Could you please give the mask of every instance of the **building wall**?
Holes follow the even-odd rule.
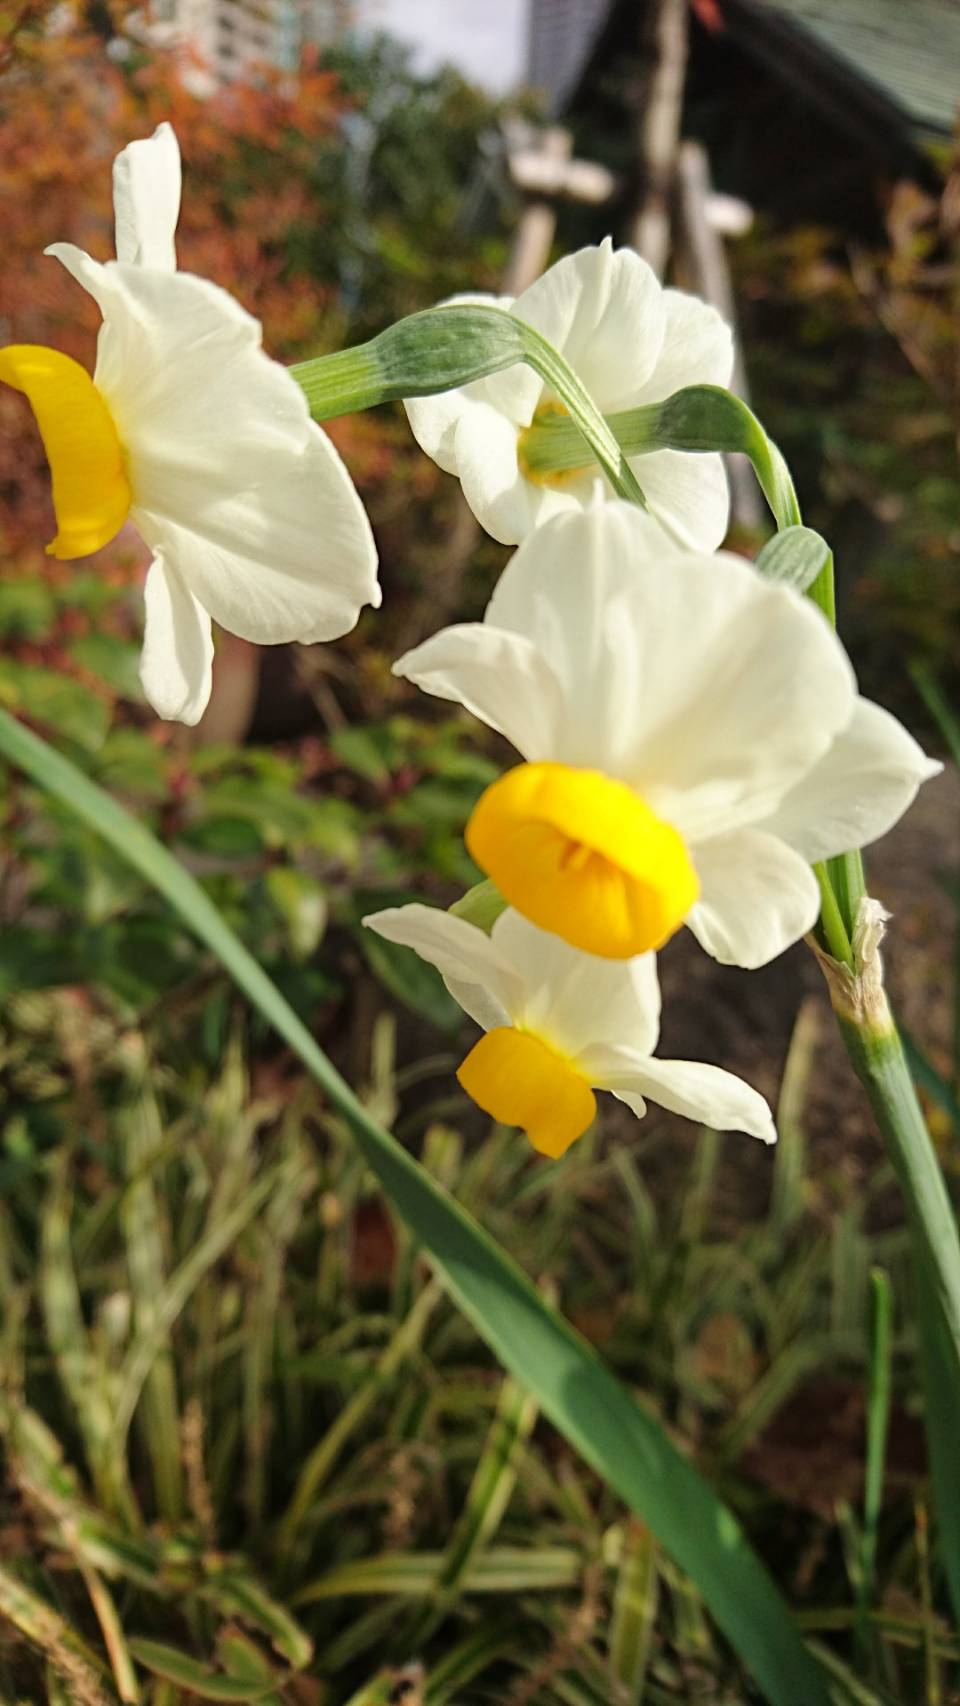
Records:
[[[353,9],[348,0],[155,0],[146,30],[157,41],[191,47],[203,62],[205,70],[193,72],[191,80],[200,92],[206,92],[217,85],[240,76],[251,64],[265,62],[283,70],[296,70],[303,47],[309,43],[323,44],[337,38],[352,22]]]

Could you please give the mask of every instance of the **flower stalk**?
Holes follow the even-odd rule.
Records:
[[[960,1262],[942,1260],[942,1252],[956,1251],[957,1241],[955,1218],[942,1173],[923,1116],[895,1024],[886,1007],[887,1021],[883,1029],[865,1017],[853,1017],[835,1005],[838,1024],[849,1056],[868,1097],[898,1179],[913,1222],[915,1244],[920,1247],[926,1267],[934,1277],[940,1306],[947,1318],[952,1338],[960,1356]]]
[[[303,390],[315,422],[382,403],[441,394],[523,363],[531,367],[563,404],[576,450],[573,465],[598,462],[616,494],[645,508],[647,503],[616,436],[569,365],[540,333],[500,307],[483,304],[450,304],[406,317],[364,345],[295,365],[290,371]]]

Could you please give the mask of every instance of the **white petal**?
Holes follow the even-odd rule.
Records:
[[[403,405],[414,437],[422,450],[435,461],[444,472],[456,475],[458,471],[455,449],[455,439],[457,428],[465,410],[482,406],[480,397],[470,395],[474,386],[449,391],[436,396],[405,400]]]
[[[712,552],[721,545],[728,531],[730,506],[729,486],[723,458],[719,455],[664,450],[630,458],[630,464],[653,515],[663,526],[677,547],[698,552]]]
[[[630,407],[656,370],[664,339],[665,317],[661,287],[651,268],[633,249],[614,250],[609,238],[597,247],[588,247],[558,261],[516,300],[513,310],[516,316],[542,333],[578,375],[596,403],[605,413]]]
[[[218,623],[243,638],[261,644],[331,640],[353,629],[363,604],[380,605],[375,548],[364,508],[331,442],[315,427],[304,446],[264,447],[257,472],[245,471],[240,455],[232,462],[225,423],[223,465],[216,470],[137,465],[133,516],[148,542],[178,566],[185,579]],[[242,373],[236,372],[237,392],[242,395]]]
[[[411,681],[428,693],[460,704],[506,738],[529,760],[550,756],[562,710],[560,688],[551,668],[529,639],[482,624],[459,624],[441,631],[400,658],[394,666],[394,673]]]
[[[768,1143],[776,1142],[776,1129],[769,1106],[760,1094],[735,1075],[709,1064],[682,1060],[664,1060],[637,1055],[631,1059],[629,1050],[610,1051],[606,1087],[641,1115],[648,1099],[673,1112],[719,1131],[743,1131]]]
[[[611,503],[557,517],[530,535],[504,569],[485,614],[484,625],[522,635],[548,663],[560,686],[562,702],[560,718],[554,717],[552,747],[538,755],[623,775],[629,772],[649,684],[643,658],[643,635],[637,623],[637,601],[642,597],[644,565],[659,586],[667,575],[671,549],[653,520],[631,505]]]
[[[609,238],[559,261],[514,302],[511,311],[561,352],[602,410],[608,413],[665,398],[681,387],[696,383],[727,384],[733,365],[732,334],[715,310],[695,298],[662,289],[650,267],[631,249],[614,250]],[[604,477],[570,478],[557,488],[530,483],[516,465],[516,428],[528,425],[545,390],[527,366],[517,366],[444,396],[407,402],[406,408],[417,441],[446,471],[460,475],[469,505],[483,526],[502,543],[516,543],[553,515],[592,501],[596,488],[609,495]],[[637,461],[638,478],[646,491],[640,467],[645,464],[651,507],[674,541],[694,549],[713,550],[726,533],[729,502],[721,458],[665,451]]]
[[[870,844],[886,833],[910,806],[921,783],[942,771],[942,764],[927,758],[913,738],[890,713],[870,701],[858,697],[851,720],[812,770],[789,792],[773,815],[762,823],[763,829],[779,837],[812,862]]]
[[[724,541],[729,523],[729,488],[722,456],[705,453],[687,453],[666,450],[631,459],[631,466],[652,510],[676,541],[691,550],[713,551]],[[669,288],[662,293],[666,329],[655,369],[631,406],[662,401],[680,389],[695,384],[728,385],[733,371],[734,352],[732,332],[714,308],[692,296]]]
[[[595,767],[629,782],[657,811],[694,842],[769,814],[794,782],[810,768],[851,715],[856,683],[842,647],[817,609],[787,589],[764,582],[746,562],[730,555],[692,556],[673,551],[651,518],[630,505],[612,502],[586,512],[557,517],[528,537],[506,567],[485,615],[485,623],[526,635],[546,658],[562,686],[566,716],[550,757],[570,764]]]
[[[630,781],[643,797],[694,844],[767,817],[794,783],[810,769],[851,716],[856,683],[843,647],[817,608],[788,589],[765,582],[743,560],[719,553],[715,558],[686,557],[670,563],[658,578],[646,564],[634,601],[634,624],[644,624],[641,678],[645,683]]]
[[[495,922],[491,937],[497,951],[514,967],[524,983],[524,1002],[514,1019],[572,1058],[593,1083],[593,1064],[598,1050],[615,1041],[649,1053],[655,1046],[659,1030],[660,994],[654,954],[646,954],[627,961],[602,959],[573,948],[558,937],[539,928],[509,908]]]
[[[471,510],[485,530],[501,543],[511,544],[522,538],[556,507],[551,489],[534,485],[521,474],[518,461],[518,428],[506,415],[485,401],[474,404],[462,413],[455,430],[454,441],[456,469],[461,481],[464,496]]]
[[[729,385],[734,363],[733,335],[730,328],[714,308],[696,297],[673,289],[667,289],[661,294],[665,323],[664,336],[655,369],[635,403],[662,401],[678,390],[693,385],[711,384],[725,387]]]
[[[313,429],[305,397],[288,371],[261,351],[261,326],[224,289],[192,275],[95,261],[72,245],[58,244],[48,249],[96,300],[103,316],[94,379],[108,403],[131,461],[135,486],[139,458],[177,467],[186,461],[199,470],[221,468],[227,455],[235,468],[241,455],[240,477],[255,471],[265,448],[305,444]]]
[[[451,993],[468,1015],[485,1030],[513,1023],[513,1014],[523,1002],[522,980],[483,931],[450,913],[415,903],[365,916],[362,923],[390,941],[410,947],[440,972]]]
[[[811,929],[819,913],[820,902],[817,881],[806,860],[773,835],[747,827],[699,844],[692,851],[701,886],[701,897],[685,920],[705,950],[720,962],[753,969],[766,964]]]
[[[375,547],[363,506],[333,445],[311,420],[304,395],[287,370],[260,349],[260,326],[223,290],[191,275],[93,262],[80,251],[59,245],[55,254],[96,298],[104,315],[95,378],[110,407],[128,458],[135,521],[152,548],[177,569],[217,622],[245,639],[261,643],[335,638],[352,628],[364,603],[379,604]]]
[[[116,256],[120,262],[166,270],[176,269],[174,238],[180,208],[181,172],[179,148],[172,126],[165,122],[159,126],[151,138],[132,142],[117,155],[113,168],[113,192],[116,228]]]
[[[144,591],[146,620],[140,666],[140,678],[146,698],[160,717],[195,726],[208,703],[211,691],[213,648],[210,618],[174,568],[157,557],[149,567]]]

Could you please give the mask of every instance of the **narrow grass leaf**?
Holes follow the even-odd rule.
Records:
[[[129,1186],[120,1198],[120,1219],[124,1234],[134,1308],[135,1332],[148,1334],[153,1327],[157,1302],[165,1283],[164,1228],[149,1161],[162,1148],[162,1127],[155,1097],[145,1084],[133,1100],[122,1107],[117,1124],[124,1148]],[[168,1334],[158,1342],[157,1353],[145,1381],[141,1418],[152,1469],[158,1509],[167,1520],[177,1522],[182,1514],[182,1471],[179,1448],[181,1430],[171,1346]]]
[[[956,1389],[951,1365],[952,1345],[927,1271],[917,1263],[914,1276],[918,1340],[925,1398],[925,1424],[935,1498],[934,1507],[939,1516],[937,1537],[949,1589],[955,1628],[960,1634],[960,1519],[960,1452],[957,1447],[957,1418]]]
[[[653,1535],[642,1523],[629,1524],[626,1532],[613,1598],[609,1638],[610,1667],[626,1706],[642,1706],[658,1601],[657,1549]]]
[[[120,1454],[140,1396],[157,1354],[200,1280],[221,1257],[269,1198],[276,1184],[278,1169],[273,1169],[254,1184],[236,1206],[210,1227],[166,1283],[158,1297],[149,1323],[136,1334],[125,1361],[120,1383],[113,1426],[114,1451]]]
[[[218,1674],[208,1666],[200,1663],[178,1649],[156,1641],[135,1637],[129,1643],[132,1654],[144,1668],[174,1683],[203,1700],[230,1701],[262,1701],[275,1687],[275,1681],[252,1680]]]
[[[862,1340],[858,1332],[826,1333],[808,1335],[785,1346],[762,1377],[755,1384],[740,1409],[722,1431],[719,1446],[725,1461],[735,1462],[764,1428],[799,1385],[820,1367],[833,1365],[843,1357],[862,1357]]]
[[[47,1331],[61,1381],[74,1412],[82,1436],[91,1474],[101,1501],[112,1514],[122,1514],[131,1528],[140,1526],[134,1496],[128,1480],[126,1458],[112,1449],[114,1418],[112,1396],[105,1388],[105,1371],[101,1362],[93,1355],[83,1315],[71,1249],[71,1194],[67,1181],[68,1155],[59,1155],[42,1216],[41,1287]]]
[[[407,1634],[411,1648],[421,1648],[468,1581],[472,1564],[499,1526],[516,1483],[519,1452],[534,1426],[538,1411],[536,1400],[509,1378],[503,1383],[497,1408],[462,1511],[457,1522],[434,1587],[435,1604],[424,1613]]]
[[[869,1356],[864,1503],[855,1639],[862,1656],[865,1646],[866,1622],[873,1598],[877,1545],[877,1533],[882,1500],[891,1395],[892,1295],[888,1277],[882,1269],[874,1268],[870,1272]]]
[[[811,1641],[818,1658],[837,1686],[832,1690],[831,1697],[836,1706],[890,1706],[890,1696],[879,1694],[865,1684],[826,1643]]]
[[[805,1138],[803,1116],[820,1031],[819,1008],[811,998],[801,1006],[791,1037],[783,1072],[777,1110],[778,1141],[773,1155],[773,1174],[768,1222],[773,1236],[779,1244],[803,1212],[806,1172]]]
[[[202,1590],[202,1596],[216,1604],[221,1612],[250,1624],[268,1637],[274,1647],[294,1668],[301,1669],[309,1664],[313,1655],[313,1642],[287,1610],[248,1575],[224,1571],[212,1574]]]
[[[917,1086],[927,1098],[942,1110],[949,1118],[956,1132],[960,1134],[960,1100],[954,1087],[937,1069],[905,1028],[900,1027],[900,1035],[910,1072]]]
[[[0,1618],[5,1618],[29,1641],[45,1653],[57,1674],[71,1684],[69,1697],[80,1706],[108,1706],[113,1696],[101,1683],[105,1668],[99,1656],[64,1617],[6,1567],[0,1565]]]
[[[288,1552],[299,1530],[343,1449],[380,1394],[402,1364],[419,1346],[427,1325],[441,1297],[440,1287],[432,1282],[424,1290],[382,1353],[370,1377],[339,1412],[327,1432],[317,1443],[300,1472],[293,1496],[278,1526],[277,1547],[282,1554]]]
[[[909,671],[928,711],[936,723],[947,745],[954,764],[960,767],[960,718],[947,696],[930,665],[918,660],[909,665]]]
[[[406,1554],[388,1554],[339,1566],[300,1591],[294,1600],[298,1606],[351,1595],[429,1597],[442,1581],[447,1554],[435,1550]],[[508,1593],[537,1592],[574,1586],[582,1579],[583,1556],[577,1549],[562,1547],[522,1548],[500,1547],[486,1549],[464,1572],[459,1582],[464,1593]]]
[[[271,1690],[275,1688],[278,1680],[266,1659],[254,1643],[237,1630],[228,1628],[218,1634],[216,1646],[216,1657],[224,1671],[236,1679],[265,1684]],[[270,1692],[262,1697],[262,1706],[283,1706],[281,1694]]]

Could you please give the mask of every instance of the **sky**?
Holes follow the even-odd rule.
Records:
[[[444,62],[452,62],[468,78],[495,94],[503,94],[522,81],[526,66],[528,0],[364,0],[358,10],[366,27],[382,28],[415,46],[417,67],[427,72]]]

